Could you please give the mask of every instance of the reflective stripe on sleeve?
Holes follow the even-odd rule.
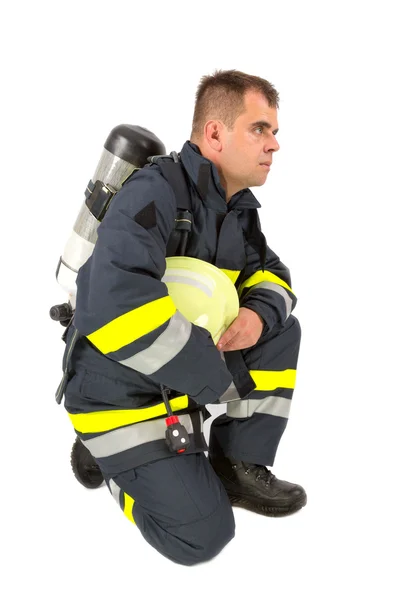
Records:
[[[176,307],[169,295],[165,296],[141,306],[118,317],[86,337],[104,354],[117,351],[141,337],[153,331],[171,318],[176,311]]]
[[[263,272],[260,270],[255,273],[242,284],[239,288],[238,292],[240,297],[242,292],[245,288],[253,286],[262,282],[266,281],[277,284],[283,287],[288,290],[293,294],[295,293],[286,282],[277,276],[272,273],[268,271]]]
[[[190,337],[192,329],[192,324],[178,311],[176,311],[165,330],[148,348],[124,360],[118,362],[121,364],[127,366],[140,372],[146,375],[151,375],[169,362],[184,348]]]
[[[285,302],[286,308],[286,320],[290,315],[292,310],[293,300],[282,286],[275,283],[269,282],[262,282],[252,286],[250,290],[241,298],[242,300],[246,297],[248,293],[250,293],[256,289],[268,289],[273,291],[277,293],[282,296]]]
[[[224,393],[221,395],[219,399],[219,403],[226,403],[241,399],[238,391],[234,382],[232,380],[232,382]]]

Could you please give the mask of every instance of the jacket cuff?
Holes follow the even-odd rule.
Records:
[[[198,404],[203,405],[215,402],[226,390],[232,382],[232,376],[213,341],[209,332],[200,326],[192,325],[190,338],[177,355],[157,371],[150,375],[151,379],[181,393],[186,394]]]
[[[275,310],[271,307],[263,302],[253,298],[252,300],[249,296],[240,306],[250,309],[257,313],[263,320],[266,327],[270,330],[275,326],[278,321]]]
[[[227,373],[225,369],[221,369],[220,373],[219,384],[212,388],[208,386],[203,388],[197,395],[191,395],[190,397],[198,404],[203,406],[207,404],[210,404],[218,402],[220,397],[228,390],[232,382],[232,377],[229,372]]]

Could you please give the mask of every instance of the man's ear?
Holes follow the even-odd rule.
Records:
[[[204,130],[204,136],[209,146],[216,152],[220,152],[222,148],[222,134],[223,124],[219,121],[211,120],[206,123]]]

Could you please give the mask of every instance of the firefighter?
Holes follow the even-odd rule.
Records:
[[[279,479],[271,472],[279,442],[287,424],[294,388],[301,333],[299,322],[291,313],[297,304],[288,269],[266,243],[257,213],[260,204],[248,188],[265,184],[279,145],[277,140],[279,96],[274,86],[264,79],[232,69],[203,77],[197,89],[191,137],[183,146],[179,156],[187,180],[193,214],[193,226],[184,255],[215,266],[228,277],[237,291],[240,305],[238,315],[216,343],[206,327],[192,323],[178,310],[164,281],[168,241],[175,225],[176,205],[173,191],[156,162],[134,172],[116,195],[98,229],[98,238],[92,254],[78,271],[75,317],[66,334],[66,351],[72,367],[65,391],[65,407],[80,440],[92,455],[112,495],[130,521],[136,524],[144,538],[164,556],[185,566],[212,559],[233,537],[235,528],[232,506],[239,506],[269,517],[293,514],[307,503],[303,487]],[[188,432],[190,444],[184,453],[173,454],[165,443],[165,408],[159,386],[168,390],[170,406]],[[227,412],[213,420],[208,447],[203,434],[203,420],[209,416],[206,404],[224,403]]]

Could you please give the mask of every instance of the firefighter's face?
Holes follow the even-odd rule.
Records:
[[[219,158],[219,168],[226,187],[232,194],[247,187],[263,185],[267,178],[273,158],[273,153],[277,151],[280,147],[275,137],[278,130],[277,109],[270,107],[264,96],[256,92],[247,92],[245,99],[245,111],[237,118],[231,131],[224,127],[221,133],[221,150]]]

